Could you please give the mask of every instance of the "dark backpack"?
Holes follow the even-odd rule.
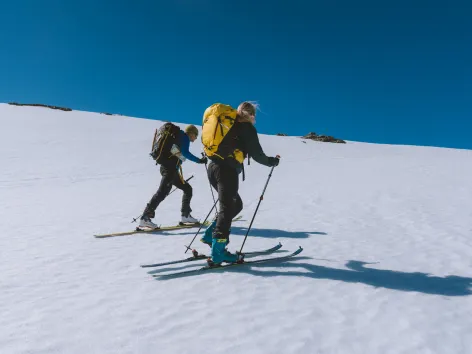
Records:
[[[171,152],[172,146],[177,142],[180,131],[179,127],[169,122],[165,123],[165,124],[155,131],[152,148],[150,155],[158,164],[168,164],[174,157],[177,164],[178,160]]]

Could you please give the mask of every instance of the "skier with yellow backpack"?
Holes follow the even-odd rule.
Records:
[[[260,144],[255,126],[256,104],[249,102],[243,102],[235,109],[228,105],[216,103],[206,109],[203,116],[202,139],[205,154],[211,162],[208,167],[208,177],[211,185],[217,191],[220,209],[216,219],[206,230],[201,240],[212,248],[210,264],[217,265],[223,262],[233,263],[241,260],[243,256],[239,254],[232,254],[226,248],[228,243],[232,219],[243,209],[243,203],[238,193],[239,185],[238,175],[244,170],[243,163],[247,155],[260,164],[270,167],[279,165],[279,157],[267,157]]]

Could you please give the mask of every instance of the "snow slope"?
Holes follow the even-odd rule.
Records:
[[[305,141],[295,137],[259,136],[266,154],[283,156],[272,177],[244,250],[268,248],[282,241],[284,251],[304,247],[301,256],[286,263],[271,263],[176,279],[156,280],[139,264],[184,258],[184,247],[193,237],[197,229],[96,240],[92,234],[131,229],[130,219],[140,214],[159,183],[160,175],[148,154],[157,121],[73,111],[65,112],[43,108],[0,105],[0,159],[2,170],[0,177],[0,353],[168,353],[228,353],[232,354],[281,353],[472,353],[472,151],[423,147],[381,145],[351,142],[343,145]],[[230,250],[238,250],[270,169],[252,162],[246,169],[246,181],[239,185],[244,204],[244,221],[233,224]],[[213,203],[203,165],[184,163],[184,176],[194,175],[193,216],[203,218]],[[181,192],[174,193],[157,209],[156,223],[173,225],[179,218]],[[166,267],[165,271],[191,269],[199,265],[186,264]],[[190,147],[197,156],[202,149],[198,141]],[[198,250],[207,252],[207,246],[196,242]]]

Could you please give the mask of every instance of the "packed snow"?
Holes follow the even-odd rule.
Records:
[[[275,353],[285,354],[384,353],[472,353],[472,151],[440,148],[359,143],[333,144],[288,137],[260,135],[261,144],[268,156],[281,155],[281,163],[274,171],[244,249],[248,251],[269,248],[281,242],[284,248],[268,257],[285,255],[301,246],[304,252],[289,261],[236,267],[179,278],[158,279],[151,275],[200,268],[204,261],[144,269],[139,265],[186,258],[185,247],[194,237],[196,229],[98,239],[93,234],[133,230],[132,218],[139,216],[160,182],[159,170],[149,155],[154,131],[161,121],[75,111],[67,112],[38,107],[18,107],[0,103],[0,158],[2,169],[0,180],[1,267],[0,286],[0,354],[101,353],[211,353],[244,354]],[[244,202],[243,219],[233,224],[229,250],[239,250],[270,170],[252,161],[246,168],[246,181],[240,183],[240,193]],[[187,161],[183,165],[184,178],[193,177],[192,215],[203,220],[213,203],[204,166]],[[174,226],[179,221],[181,192],[177,190],[157,208],[155,223]],[[207,255],[210,249],[197,238],[193,246]],[[198,156],[202,150],[199,138],[190,148]]]

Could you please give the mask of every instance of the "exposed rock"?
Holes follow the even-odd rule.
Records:
[[[72,111],[72,109],[65,107],[54,106],[41,104],[25,104],[13,102],[9,102],[8,104],[18,106],[31,106],[44,107],[52,109],[60,110],[65,111]]]
[[[287,134],[283,133],[278,133],[275,135],[280,136],[287,136]]]
[[[316,133],[312,132],[309,133],[309,134],[302,137],[303,139],[307,139],[324,142],[341,143],[346,143],[344,140],[338,139],[331,136],[321,135],[317,135]]]

